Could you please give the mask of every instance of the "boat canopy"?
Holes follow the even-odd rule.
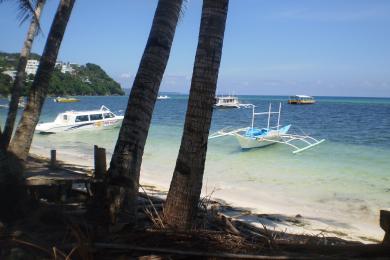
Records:
[[[295,96],[290,96],[291,99],[313,99],[313,97],[312,96],[304,95],[293,95]]]

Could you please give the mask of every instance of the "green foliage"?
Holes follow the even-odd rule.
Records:
[[[68,73],[61,73],[60,68],[55,68],[50,83],[48,93],[50,95],[56,96],[75,95],[123,95],[125,94],[120,85],[110,77],[106,73],[99,65],[88,63],[82,66],[71,65],[74,70],[72,74]],[[17,62],[19,57],[19,53],[6,53],[0,52],[0,72],[12,67],[16,68]],[[7,81],[4,76],[7,76],[2,74],[0,81],[0,94],[9,94],[12,83]],[[31,86],[33,79],[32,75],[28,75],[26,82],[26,87],[23,91],[22,95],[26,95],[30,86]],[[30,59],[40,59],[40,56],[36,54],[31,54]]]
[[[10,92],[10,87],[12,84],[12,78],[10,76],[3,74],[0,71],[0,95],[3,96],[7,96]]]

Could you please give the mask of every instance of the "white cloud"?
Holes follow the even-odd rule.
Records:
[[[120,78],[122,78],[126,79],[131,78],[131,74],[129,73],[122,73],[120,76]]]

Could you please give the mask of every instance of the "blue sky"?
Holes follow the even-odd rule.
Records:
[[[307,94],[311,95],[364,96],[390,97],[390,1],[386,0],[277,0],[273,1],[261,0],[230,0],[229,10],[221,65],[218,84],[218,93],[274,95]],[[82,64],[89,62],[99,64],[115,79],[127,88],[131,87],[148,35],[156,6],[158,0],[118,0],[112,1],[94,0],[77,0],[62,44],[59,56],[60,60]],[[183,16],[178,25],[169,61],[160,91],[174,91],[187,93],[189,90],[199,28],[202,2],[198,0],[188,0]],[[19,27],[15,5],[9,1],[0,5],[0,51],[19,52],[27,30],[28,22]],[[34,52],[41,53],[56,8],[59,0],[47,0],[42,19],[43,34],[37,37],[33,48]]]

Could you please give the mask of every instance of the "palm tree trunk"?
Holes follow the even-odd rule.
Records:
[[[124,118],[110,164],[109,173],[109,185],[107,193],[109,212],[112,223],[116,222],[116,218],[121,208],[125,207],[130,211],[131,217],[130,222],[135,222],[136,202],[136,197],[138,192],[140,169],[145,144],[151,120],[152,114],[161,82],[168,60],[172,43],[183,0],[159,0],[155,13],[150,33],[132,88]]]
[[[196,215],[201,191],[207,148],[207,144],[213,109],[214,99],[216,91],[216,87],[222,52],[223,41],[228,7],[228,0],[203,0],[202,14],[199,37],[193,72],[189,99],[182,139],[180,148],[170,187],[164,209],[164,219],[171,226],[180,229],[190,229]]]
[[[24,161],[27,157],[32,141],[35,128],[38,122],[41,111],[48,89],[50,79],[52,74],[63,37],[75,0],[61,0],[55,15],[46,43],[37,72],[30,90],[28,98],[28,102],[25,108],[20,122],[14,136],[8,149],[20,159]]]
[[[38,0],[36,4],[35,14],[32,19],[23,48],[22,48],[17,68],[17,73],[13,85],[11,99],[9,106],[8,114],[4,129],[0,139],[0,146],[5,149],[8,147],[12,134],[18,109],[19,98],[24,85],[26,73],[25,72],[27,61],[30,55],[33,42],[38,29],[40,16],[46,0]]]

